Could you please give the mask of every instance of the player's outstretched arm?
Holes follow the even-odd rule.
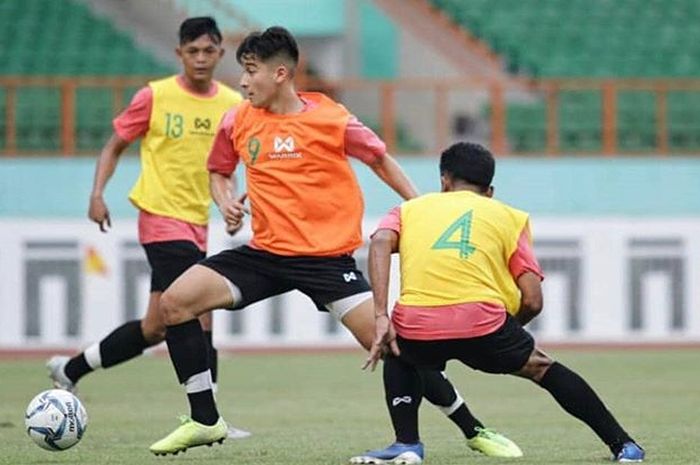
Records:
[[[394,330],[388,315],[388,299],[391,263],[391,253],[398,251],[398,235],[395,231],[388,229],[380,229],[372,237],[369,253],[369,274],[374,300],[375,326],[375,336],[367,359],[363,368],[370,367],[373,372],[377,363],[386,349],[390,349],[395,355],[399,355],[399,351]]]
[[[393,157],[386,153],[385,155],[377,158],[369,164],[370,167],[380,179],[381,179],[404,199],[407,200],[418,196],[418,192],[416,187]]]
[[[111,228],[111,220],[108,208],[104,200],[103,196],[106,185],[116,169],[119,157],[129,145],[129,142],[123,139],[116,134],[112,135],[103,148],[97,161],[93,183],[92,191],[90,197],[88,216],[91,220],[98,224],[101,231],[106,232],[106,226]]]
[[[521,304],[518,313],[514,316],[522,326],[526,325],[542,311],[543,303],[543,299],[541,283],[541,277],[532,272],[525,272],[517,278],[516,283],[521,292]]]

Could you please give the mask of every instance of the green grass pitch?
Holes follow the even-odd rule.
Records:
[[[0,361],[0,464],[253,464],[257,465],[302,464],[344,464],[350,456],[370,448],[387,445],[393,438],[383,404],[380,373],[364,373],[359,370],[365,356],[359,351],[346,353],[235,355],[222,358],[220,365],[221,378],[218,399],[221,412],[231,424],[253,431],[253,438],[226,442],[221,446],[195,448],[175,457],[153,458],[146,448],[177,425],[177,416],[189,411],[167,357],[148,357],[84,378],[80,394],[89,414],[89,425],[84,439],[73,449],[63,452],[41,451],[24,433],[23,412],[31,397],[49,386],[42,360]],[[682,350],[556,350],[551,354],[586,377],[629,432],[647,449],[649,464],[699,464],[700,416],[700,349]],[[472,409],[486,424],[503,432],[520,445],[526,456],[515,460],[490,459],[469,451],[457,429],[425,401],[421,409],[421,434],[426,447],[426,465],[476,464],[599,464],[608,461],[608,451],[583,424],[565,414],[546,392],[529,382],[511,377],[479,374],[453,362],[447,372]]]

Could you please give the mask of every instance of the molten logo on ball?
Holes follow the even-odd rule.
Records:
[[[25,424],[28,435],[33,439],[36,444],[45,449],[53,451],[65,450],[77,444],[81,439],[86,429],[88,419],[87,414],[82,404],[77,397],[65,390],[54,389],[45,391],[39,394],[29,403],[25,415]]]

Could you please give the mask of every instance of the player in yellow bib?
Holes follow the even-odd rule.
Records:
[[[641,462],[646,454],[622,428],[587,382],[565,366],[553,360],[536,346],[533,337],[522,328],[542,310],[541,270],[532,251],[527,214],[491,198],[495,161],[490,152],[478,144],[458,143],[441,154],[440,165],[442,192],[423,196],[405,202],[382,221],[371,242],[369,270],[375,305],[376,334],[367,364],[373,368],[386,349],[399,356],[400,364],[384,379],[388,390],[402,392],[404,399],[417,400],[388,406],[397,434],[397,443],[386,449],[371,452],[359,457],[356,463],[383,463],[358,461],[363,457],[395,456],[401,450],[406,463],[420,463],[424,453],[417,432],[417,412],[423,389],[415,368],[443,369],[448,360],[458,360],[471,368],[489,373],[511,374],[531,380],[549,392],[565,411],[587,424],[612,451],[614,460],[622,462]],[[400,253],[401,291],[390,321],[388,313],[388,291],[392,252]],[[415,431],[414,436],[407,436],[404,431]]]
[[[159,306],[160,295],[182,272],[205,257],[207,244],[207,229],[211,201],[206,160],[218,123],[224,113],[242,101],[242,95],[212,78],[215,68],[224,53],[221,34],[214,19],[208,17],[189,18],[181,24],[176,52],[182,63],[183,73],[151,82],[136,93],[128,108],[113,120],[114,133],[104,147],[97,163],[88,216],[104,233],[111,224],[110,214],[103,197],[105,187],[116,167],[120,155],[134,140],[141,139],[141,173],[129,196],[130,200],[139,211],[138,224],[139,240],[145,250],[151,270],[151,291],[147,310],[144,318],[124,323],[103,339],[72,358],[57,356],[49,359],[48,366],[55,387],[72,390],[82,377],[98,368],[109,368],[142,354],[144,349],[163,341],[166,329]],[[209,360],[215,379],[217,354],[211,343],[211,315],[201,320],[208,343]],[[244,437],[250,433],[232,428],[228,437]]]

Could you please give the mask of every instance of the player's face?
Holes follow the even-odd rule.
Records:
[[[207,83],[212,80],[214,69],[223,55],[224,50],[222,49],[220,44],[216,43],[209,35],[205,34],[192,41],[185,43],[176,49],[176,53],[180,57],[183,67],[185,75],[189,80],[195,83]]]
[[[240,85],[246,98],[250,101],[253,107],[260,108],[269,108],[274,101],[278,93],[279,86],[283,80],[280,74],[280,66],[278,63],[261,61],[253,56],[244,56],[241,60],[243,71],[240,80]]]

